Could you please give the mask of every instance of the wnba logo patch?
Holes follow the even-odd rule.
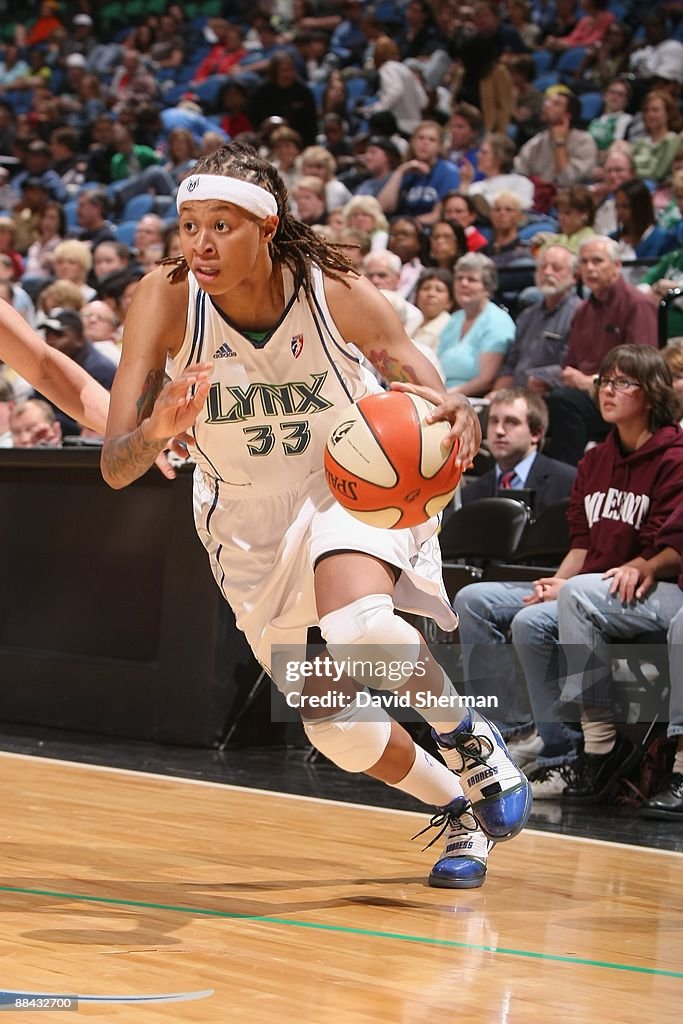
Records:
[[[304,336],[300,334],[291,338],[290,346],[294,358],[298,358],[303,350],[304,344]]]

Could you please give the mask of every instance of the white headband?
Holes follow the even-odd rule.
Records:
[[[179,213],[183,203],[191,201],[218,200],[234,204],[261,218],[271,215],[276,215],[278,211],[276,199],[272,194],[259,186],[237,178],[210,174],[200,174],[187,177],[180,184],[177,195],[177,209]]]

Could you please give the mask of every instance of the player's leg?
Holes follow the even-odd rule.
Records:
[[[415,693],[442,698],[435,706],[419,706],[418,711],[432,727],[441,753],[449,768],[459,775],[465,793],[481,826],[490,840],[511,839],[523,826],[530,810],[530,795],[526,778],[509,757],[504,743],[494,726],[467,708],[462,708],[453,685],[429,651],[417,630],[395,614],[391,597],[394,579],[393,569],[377,559],[360,552],[345,551],[331,554],[317,564],[315,572],[316,597],[321,629],[333,658],[338,662],[354,658],[354,650],[368,654],[371,661],[391,657],[412,668],[419,663],[419,673],[407,670],[402,681],[387,684],[386,677],[373,684],[377,688],[399,689],[416,706]],[[396,780],[385,776],[385,770],[395,771],[394,749],[390,746],[384,758],[374,766],[375,776],[396,785]],[[400,770],[410,767],[402,760]]]
[[[304,728],[312,744],[339,767],[352,772],[363,772],[436,808],[432,822],[447,839],[444,853],[432,870],[429,881],[435,887],[471,888],[484,882],[489,843],[474,819],[457,777],[427,751],[414,742],[408,732],[381,707],[356,705],[355,697],[369,678],[355,681],[345,674],[335,681],[328,676],[307,679],[302,694],[304,701]],[[347,619],[354,627],[360,623],[360,631],[354,633],[355,642],[335,659],[341,668],[356,660],[367,666],[368,657],[381,660],[385,656],[398,663],[419,654],[419,645],[407,623],[397,617],[391,636],[377,637],[382,653],[375,644],[368,644],[362,623],[365,616],[373,617],[372,611],[361,612],[351,599],[361,591],[355,586],[351,594],[343,580],[337,580],[337,589],[343,608],[348,609]],[[354,555],[354,568],[374,590],[370,604],[376,608],[386,606],[392,609],[393,571],[379,560],[366,555]],[[335,707],[342,707],[332,716],[324,707],[317,711],[310,703],[311,695],[330,694]],[[321,594],[321,605],[331,615],[338,610]],[[320,630],[326,634],[324,615]],[[332,622],[332,638],[338,632]]]

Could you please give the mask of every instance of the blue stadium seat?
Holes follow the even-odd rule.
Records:
[[[184,94],[188,92],[188,87],[187,83],[182,83],[176,85],[169,89],[164,91],[163,95],[164,99],[163,102],[165,107],[175,106],[180,100]]]
[[[216,75],[208,78],[197,85],[193,90],[199,98],[204,109],[213,108],[217,101],[221,89],[229,80],[229,76],[223,75]]]
[[[173,219],[177,218],[176,203],[175,197],[164,195],[158,195],[153,197],[153,201],[152,212],[160,216],[165,218],[170,208],[173,214]]]
[[[536,74],[539,75],[549,70],[552,64],[553,56],[548,50],[538,50],[533,53],[533,59],[536,70]]]
[[[602,113],[603,105],[603,98],[601,93],[597,92],[588,92],[580,95],[581,113],[581,118],[583,122],[587,124]]]
[[[126,220],[115,225],[117,241],[129,246],[133,246],[135,232],[137,225],[137,220]]]
[[[147,193],[142,193],[131,197],[125,204],[121,217],[122,221],[136,221],[146,214],[152,212],[154,205],[155,197]]]
[[[349,98],[357,98],[363,96],[367,96],[369,93],[369,83],[366,77],[355,77],[347,80],[347,93]]]
[[[308,87],[314,98],[317,110],[320,111],[322,108],[322,103],[327,83],[325,82],[315,82],[311,83],[308,83]]]
[[[519,228],[519,236],[522,241],[526,241],[530,239],[540,232],[558,233],[558,225],[556,221],[549,219],[533,220]]]
[[[559,75],[556,71],[546,71],[538,76],[533,83],[534,87],[540,91],[543,92],[552,85],[558,84],[560,80]]]
[[[63,204],[63,210],[66,221],[67,228],[74,229],[78,227],[78,224],[76,216],[77,206],[77,199],[72,199]]]
[[[557,70],[562,78],[571,78],[579,68],[586,54],[586,50],[583,46],[565,50],[559,57],[555,66]]]

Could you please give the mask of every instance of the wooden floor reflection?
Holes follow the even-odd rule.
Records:
[[[79,1014],[116,1022],[303,1022],[307,1024],[452,1024],[528,1024],[539,1021],[640,1023],[679,1021],[683,979],[681,902],[683,858],[675,854],[527,831],[493,851],[487,882],[480,890],[453,892],[428,889],[424,881],[435,855],[409,839],[426,821],[415,815],[2,753],[2,831],[0,991],[80,995]],[[20,1021],[75,1019],[24,1010]],[[183,1001],[151,1001],[161,996]]]

